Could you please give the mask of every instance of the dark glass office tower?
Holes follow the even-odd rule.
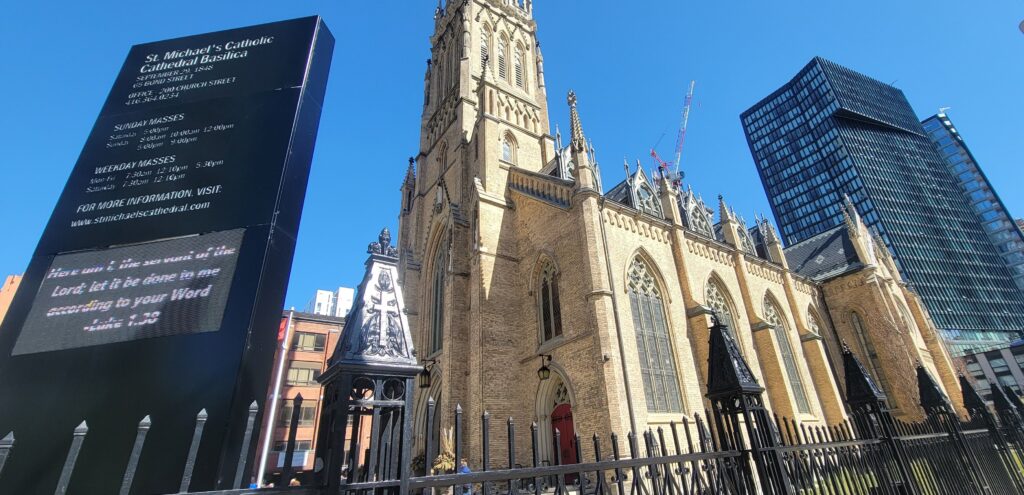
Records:
[[[1024,234],[1009,214],[995,190],[977,163],[957,129],[945,113],[939,113],[922,121],[922,125],[944,159],[948,168],[987,234],[1006,264],[1018,288],[1024,291]]]
[[[1024,297],[1014,284],[1007,269],[901,90],[821,58],[812,59],[793,79],[741,115],[742,124],[769,201],[787,244],[796,243],[842,224],[841,206],[844,193],[851,198],[867,225],[876,229],[895,257],[902,275],[917,290],[954,355],[1015,340],[1024,328]]]

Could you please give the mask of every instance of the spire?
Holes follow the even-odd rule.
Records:
[[[762,216],[759,224],[762,235],[764,238],[766,243],[771,244],[780,242],[774,227],[770,220],[766,217]]]
[[[719,209],[720,219],[723,223],[729,221],[736,221],[730,209],[727,205],[722,194],[718,194]]]
[[[576,152],[584,152],[586,147],[586,140],[584,136],[581,121],[577,109],[577,99],[574,91],[570,89],[567,99],[570,109],[571,141],[572,150]]]
[[[852,236],[859,236],[860,232],[857,225],[860,224],[860,218],[855,206],[847,194],[843,194],[843,204],[841,208],[843,212],[844,221]]]
[[[405,184],[410,186],[414,184],[416,175],[415,172],[415,160],[413,157],[409,157],[408,162],[408,166],[405,178]]]
[[[494,78],[489,61],[489,54],[483,54],[483,72],[481,78],[484,81],[494,81]]]
[[[557,150],[559,151],[563,148],[562,139],[562,138],[558,124],[556,123],[555,135],[556,145]]]

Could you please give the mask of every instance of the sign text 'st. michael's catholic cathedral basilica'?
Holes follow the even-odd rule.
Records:
[[[920,361],[958,405],[961,399],[953,367],[920,300],[901,279],[890,256],[848,204],[846,225],[785,249],[767,219],[749,226],[719,197],[716,211],[686,187],[636,171],[606,190],[577,108],[577,96],[570,92],[569,143],[551,133],[542,57],[530,0],[458,0],[438,8],[424,88],[420,149],[403,182],[399,231],[400,275],[418,357],[433,361],[431,387],[419,391],[415,407],[415,449],[422,452],[426,398],[431,395],[439,404],[432,435],[451,424],[453,407],[459,403],[469,419],[488,411],[495,418],[514,417],[519,424],[538,423],[542,446],[552,446],[552,428],[559,428],[565,442],[574,431],[583,435],[657,427],[704,410],[709,328],[713,312],[730,328],[775,414],[813,425],[834,424],[845,420],[840,342],[845,341],[887,395],[895,413],[908,419],[920,417],[914,367]],[[465,422],[466,452],[479,452],[479,421]],[[543,360],[553,372],[547,381],[537,376]],[[529,428],[519,428],[528,445]]]

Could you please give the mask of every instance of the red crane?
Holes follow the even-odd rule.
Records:
[[[691,79],[685,99],[675,146],[674,170],[671,170],[673,164],[662,160],[653,147],[649,153],[656,162],[660,174],[669,179],[672,183],[678,187],[681,183],[684,174],[680,172],[681,153],[683,148],[694,91],[695,81]]]

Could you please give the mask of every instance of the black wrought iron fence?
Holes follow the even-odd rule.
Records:
[[[922,366],[917,371],[924,421],[909,423],[896,420],[888,410],[884,396],[848,350],[843,351],[849,421],[829,426],[772,416],[761,401],[763,389],[757,385],[727,333],[719,327],[713,329],[711,351],[717,367],[708,384],[709,411],[642,432],[596,434],[570,439],[573,462],[562,458],[562,433],[556,429],[548,441],[535,422],[527,426],[528,435],[517,436],[518,425],[512,417],[493,425],[489,413],[469,419],[457,405],[452,414],[451,434],[441,446],[431,432],[437,412],[432,399],[425,408],[423,458],[417,462],[411,449],[411,378],[352,376],[326,387],[327,413],[322,419],[313,477],[305,486],[262,490],[242,489],[248,477],[245,455],[239,459],[231,489],[206,493],[213,495],[240,495],[257,492],[314,495],[650,495],[762,494],[799,495],[892,494],[927,495],[980,494],[1024,494],[1024,404],[1010,391],[994,388],[992,410],[963,377],[960,382],[969,419],[959,417],[946,396]],[[184,465],[177,493],[188,493],[207,417],[202,411],[196,416],[188,451],[163,454]],[[119,494],[133,494],[133,483],[152,423],[147,416],[140,423],[120,483]],[[89,426],[84,422],[74,430],[53,494],[66,494]],[[15,431],[0,439],[0,486],[9,457],[17,455]],[[254,435],[259,404],[250,406],[241,452],[248,452]],[[294,432],[286,442],[284,479],[290,479],[296,443]],[[477,472],[459,472],[459,462],[465,456],[481,460]],[[467,442],[464,435],[468,421],[478,421],[479,442]],[[297,396],[291,425],[296,430],[301,398]],[[473,457],[465,448],[469,444],[480,450]],[[553,452],[553,462],[542,461],[545,452]],[[409,467],[419,461],[420,474]]]
[[[541,459],[546,448],[541,442],[537,423],[530,424],[530,442],[525,451],[517,444],[516,424],[512,418],[505,420],[503,428],[495,428],[491,423],[489,414],[485,413],[480,417],[481,438],[480,471],[459,474],[457,465],[451,471],[413,477],[409,480],[410,492],[425,495],[440,493],[498,495],[528,495],[582,493],[602,495],[622,494],[641,495],[690,495],[717,493],[756,493],[743,453],[713,434],[703,416],[697,415],[637,435],[631,432],[623,438],[613,433],[605,437],[595,434],[586,439],[574,434],[571,441],[578,463],[564,464],[560,452],[561,432],[555,428],[553,435],[553,465],[545,465]],[[342,492],[353,494],[398,486],[397,480],[377,481],[364,477],[360,480],[342,484]],[[453,435],[456,440],[449,455],[458,461],[465,454],[460,441],[465,419],[460,407],[453,411]],[[500,459],[494,456],[492,439],[502,443]],[[428,440],[424,452],[434,452]],[[429,431],[423,437],[430,439]]]
[[[204,408],[196,414],[189,450],[179,456],[174,453],[166,453],[170,460],[179,461],[184,458],[184,465],[177,493],[189,493],[199,448],[208,417]],[[54,495],[63,495],[67,493],[77,464],[82,446],[90,432],[87,422],[83,420],[70,434],[72,440],[61,468],[59,478],[53,490]],[[149,416],[145,416],[138,424],[134,441],[122,476],[118,493],[122,495],[130,495],[149,431],[153,425]],[[4,469],[8,458],[16,454],[16,432],[11,431],[0,442],[0,482],[3,481]],[[242,442],[242,452],[248,452],[255,429],[255,419],[259,410],[259,404],[254,401],[248,409],[247,425]],[[235,471],[233,486],[239,488],[247,486],[249,477],[245,470],[245,456],[240,456]]]

